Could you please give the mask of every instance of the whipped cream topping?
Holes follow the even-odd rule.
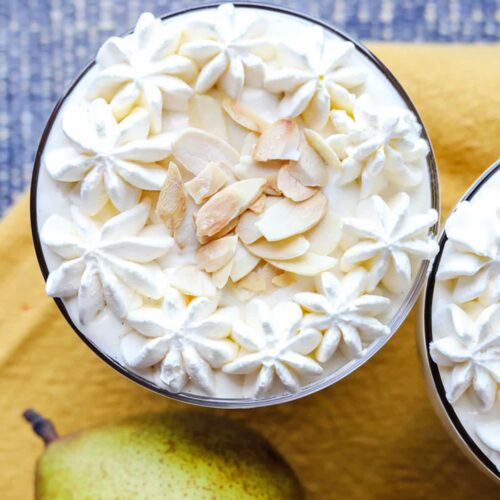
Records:
[[[166,176],[165,170],[155,162],[166,158],[170,153],[170,145],[167,138],[148,138],[149,130],[149,113],[143,108],[134,108],[128,116],[118,123],[113,115],[110,105],[104,99],[100,98],[66,111],[63,118],[62,128],[71,145],[53,150],[45,156],[45,165],[52,178],[62,182],[78,182],[80,207],[92,215],[98,213],[109,199],[118,210],[126,210],[136,206],[143,190],[160,190]]]
[[[265,38],[267,27],[266,20],[252,13],[244,18],[235,16],[235,7],[231,4],[223,4],[218,9],[218,14],[216,22],[205,26],[210,33],[208,37],[199,38],[200,24],[188,27],[187,32],[195,39],[182,45],[179,52],[197,63],[200,69],[194,88],[197,93],[202,94],[210,90],[216,83],[220,82],[220,87],[228,97],[237,98],[240,94],[245,84],[251,87],[257,87],[262,85],[265,75],[265,70],[263,59],[269,59],[274,54],[274,48],[271,42]]]
[[[403,188],[417,185],[421,182],[423,173],[422,165],[429,151],[429,146],[420,136],[421,128],[412,113],[405,109],[392,107],[377,109],[371,101],[370,97],[364,94],[355,103],[352,118],[345,110],[332,110],[331,117],[335,132],[327,140],[342,160],[343,170],[340,183],[347,183],[361,176],[361,193],[363,197],[379,192],[389,183],[396,183]]]
[[[96,56],[96,63],[100,71],[88,91],[88,99],[103,97],[108,101],[115,116],[119,120],[125,117],[137,105],[145,107],[149,112],[152,133],[158,133],[162,128],[162,108],[175,111],[186,111],[188,104],[188,100],[193,94],[193,89],[186,83],[195,77],[197,69],[195,63],[190,59],[176,53],[181,39],[181,32],[166,25],[149,13],[144,13],[140,17],[132,34],[123,38],[113,37],[104,43]]]
[[[344,219],[344,229],[359,241],[346,250],[341,260],[341,268],[347,271],[354,265],[361,263],[366,263],[370,264],[368,289],[374,289],[380,281],[390,291],[398,293],[408,288],[412,279],[412,269],[411,258],[429,259],[436,255],[439,249],[438,244],[427,236],[429,228],[437,222],[438,216],[436,210],[430,209],[424,213],[416,215],[409,215],[410,199],[407,193],[401,192],[386,203],[380,196],[376,195],[359,203],[356,217],[349,217]]]
[[[306,39],[310,50],[305,54],[301,54],[304,60],[302,65],[297,68],[291,67],[270,71],[264,84],[265,88],[273,92],[283,92],[284,96],[279,105],[279,113],[282,118],[294,118],[302,114],[307,125],[312,128],[321,129],[326,125],[332,108],[352,111],[356,100],[355,91],[365,82],[366,72],[361,68],[347,63],[354,49],[352,42],[342,42],[327,40],[323,29],[318,26],[310,30]]]
[[[258,372],[255,383],[254,396],[259,397],[266,393],[270,388],[276,377],[288,391],[295,392],[300,388],[299,376],[318,375],[322,373],[322,367],[307,355],[311,353],[317,347],[321,340],[321,334],[315,329],[302,327],[302,310],[298,305],[288,301],[281,302],[271,310],[265,302],[256,299],[248,305],[246,313],[247,324],[237,319],[233,326],[233,337],[243,350],[237,359],[225,365],[222,370],[226,373],[238,375]]]
[[[347,274],[341,281],[331,273],[327,272],[321,275],[321,293],[302,292],[295,295],[294,300],[310,313],[304,317],[304,326],[326,330],[316,354],[316,358],[321,362],[328,362],[339,346],[347,358],[359,358],[363,352],[363,344],[390,333],[390,329],[374,317],[386,311],[391,301],[386,297],[364,293],[366,286],[367,274],[362,268]]]
[[[483,422],[476,426],[476,435],[483,447],[486,454],[500,471],[500,418],[498,420]]]
[[[416,119],[384,77],[352,44],[295,17],[225,4],[162,21],[143,13],[131,35],[108,40],[99,51],[95,64],[71,94],[55,124],[44,158],[45,181],[61,204],[56,210],[44,197],[42,240],[50,261],[47,291],[74,310],[83,332],[125,366],[169,391],[233,398],[259,397],[297,391],[355,358],[362,358],[369,346],[391,333],[388,324],[411,288],[421,262],[434,256],[438,248],[430,232],[438,217],[430,205],[426,156],[429,150]]]
[[[467,302],[481,297],[484,302],[491,303],[500,301],[500,202],[497,191],[492,189],[485,189],[483,196],[484,201],[480,204],[467,201],[461,202],[448,220],[446,226],[446,232],[448,239],[437,275],[438,280],[456,280],[452,297],[459,303]]]
[[[119,318],[123,318],[140,303],[141,296],[157,300],[162,296],[164,276],[160,267],[155,261],[169,251],[173,245],[173,240],[162,226],[154,225],[145,226],[149,216],[150,205],[144,202],[133,208],[114,216],[101,225],[84,214],[75,205],[70,208],[71,219],[55,214],[48,218],[41,231],[41,241],[64,261],[60,266],[50,272],[46,285],[47,294],[53,297],[71,297],[77,295],[79,321],[83,324],[87,324],[107,305]]]
[[[498,452],[498,423],[500,419],[500,401],[498,397],[500,378],[500,299],[498,271],[499,267],[500,203],[498,199],[500,176],[496,173],[490,177],[469,200],[461,201],[449,217],[445,226],[446,239],[437,270],[433,302],[433,340],[429,346],[431,357],[439,367],[447,397],[469,435],[500,470],[500,456]]]
[[[481,311],[474,321],[465,311],[454,303],[442,312],[442,317],[434,320],[436,327],[446,331],[447,335],[431,343],[430,352],[435,362],[442,366],[447,366],[452,368],[450,383],[447,389],[447,398],[452,404],[456,401],[469,389],[473,390],[479,401],[479,407],[486,411],[491,409],[495,401],[497,390],[497,383],[500,379],[500,304],[494,304]]]
[[[219,368],[235,357],[238,349],[234,343],[226,339],[231,331],[231,318],[220,309],[216,314],[217,301],[202,297],[196,298],[188,304],[184,295],[174,288],[168,288],[164,295],[162,307],[143,307],[128,314],[127,321],[134,330],[123,338],[122,347],[125,362],[130,366],[136,368],[150,367],[159,363],[159,380],[170,392],[180,392],[189,380],[207,394],[214,394],[213,368]]]

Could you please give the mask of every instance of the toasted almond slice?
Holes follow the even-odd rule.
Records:
[[[275,174],[278,170],[286,162],[279,160],[271,161],[264,163],[255,161],[249,156],[241,156],[238,164],[234,165],[233,170],[235,176],[239,179],[245,179],[266,177]]]
[[[310,246],[309,242],[302,236],[298,236],[275,242],[270,242],[263,239],[247,246],[248,250],[255,255],[266,260],[288,260],[297,257],[306,253]]]
[[[192,128],[187,128],[178,137],[173,146],[173,155],[186,169],[194,174],[198,174],[211,162],[221,162],[226,164],[231,167],[239,162],[239,154],[234,148],[217,136],[201,130]]]
[[[262,234],[257,227],[256,223],[259,219],[258,215],[253,212],[248,211],[243,213],[239,219],[238,223],[236,227],[236,233],[242,241],[246,244],[250,244],[262,237]]]
[[[213,296],[216,292],[215,287],[209,275],[194,265],[187,265],[177,269],[172,276],[170,283],[171,285],[187,295],[194,296]]]
[[[269,124],[264,120],[255,115],[248,107],[243,104],[226,97],[222,102],[222,106],[225,112],[237,123],[241,126],[251,131],[260,132],[264,130]]]
[[[326,185],[328,181],[328,174],[325,162],[323,160],[319,155],[308,143],[305,139],[302,139],[300,146],[300,157],[298,161],[291,161],[288,167],[290,174],[298,180],[305,186],[310,187],[322,187]]]
[[[266,262],[263,266],[257,269],[257,272],[264,277],[266,285],[266,289],[272,288],[272,280],[277,276],[283,272],[267,262]]]
[[[310,243],[310,251],[317,254],[324,255],[330,255],[336,247],[340,240],[342,233],[342,223],[340,217],[329,210],[323,218],[316,226],[303,234]]]
[[[189,247],[196,248],[198,245],[198,241],[196,235],[196,229],[194,219],[196,208],[194,201],[190,198],[186,196],[186,213],[183,222],[174,232],[173,237],[179,248],[182,249]]]
[[[285,271],[304,276],[314,276],[326,271],[334,267],[337,261],[335,258],[311,253],[307,253],[294,259],[278,261],[278,260],[268,262],[274,266]]]
[[[250,179],[237,182],[225,188],[216,194],[203,205],[198,212],[196,218],[197,236],[200,241],[205,237],[211,237],[218,233],[226,227],[243,212],[262,194],[262,189],[265,179]]]
[[[190,126],[212,133],[220,138],[224,141],[228,141],[228,137],[224,115],[221,104],[213,97],[208,95],[195,95],[191,97],[189,105],[189,122]]]
[[[238,236],[227,236],[222,238],[212,241],[200,247],[196,252],[196,256],[199,267],[207,272],[212,273],[222,268],[232,259],[235,252],[238,239]]]
[[[263,193],[249,208],[249,210],[257,214],[261,214],[263,211],[265,207],[266,201],[266,197]]]
[[[305,137],[308,143],[321,157],[326,164],[333,167],[341,169],[342,168],[341,163],[336,153],[329,145],[322,136],[315,131],[311,129],[305,129],[304,132]]]
[[[301,234],[313,227],[319,222],[324,215],[327,207],[327,200],[322,192],[318,192],[312,197],[305,201],[298,203],[291,201],[287,199],[283,199],[266,209],[255,224],[265,238],[269,241],[276,241],[283,240],[295,235]]]
[[[218,232],[211,236],[203,236],[197,239],[200,244],[204,245],[210,242],[221,238],[225,236],[235,229],[235,228],[238,223],[238,218],[234,218],[229,224],[225,226]]]
[[[233,282],[237,282],[251,272],[257,266],[260,261],[260,258],[255,256],[248,251],[245,246],[240,243],[238,243],[233,259],[233,265],[231,270],[230,277]]]
[[[174,162],[170,162],[168,167],[166,179],[161,189],[156,207],[156,214],[160,217],[171,232],[175,231],[183,222],[186,210],[186,198],[184,190],[183,181],[179,170],[177,166]]]
[[[222,168],[219,165],[221,164],[214,162],[210,162],[199,174],[189,181],[185,183],[185,189],[197,204],[201,204],[218,191],[228,182],[228,177]]]
[[[317,192],[317,188],[306,187],[290,173],[288,167],[284,166],[279,171],[277,177],[277,189],[285,195],[285,196],[293,201],[298,202],[303,201],[313,196]]]
[[[277,179],[278,175],[275,173],[272,174],[265,177],[266,182],[263,190],[266,195],[273,196],[281,196],[282,194],[277,185]]]
[[[247,275],[242,279],[238,282],[238,286],[247,290],[258,293],[266,290],[266,281],[264,276],[255,271],[253,271]]]
[[[226,284],[228,282],[233,265],[233,261],[231,260],[221,268],[216,271],[212,274],[212,280],[215,287],[219,289],[223,288]]]
[[[293,274],[288,272],[284,272],[276,276],[271,280],[273,285],[277,287],[282,288],[287,287],[291,285],[296,281],[296,276]]]
[[[300,141],[300,132],[296,123],[290,119],[281,119],[270,125],[263,133],[257,141],[253,153],[254,160],[265,162],[271,160],[298,160],[300,155],[299,147]]]

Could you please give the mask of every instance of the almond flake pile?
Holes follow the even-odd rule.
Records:
[[[58,258],[47,283],[47,292],[74,305],[84,333],[116,316],[123,325],[118,360],[166,389],[222,396],[241,398],[292,391],[332,372],[328,360],[362,357],[367,346],[390,332],[387,324],[410,289],[421,262],[436,253],[430,230],[438,218],[434,209],[412,204],[412,193],[428,191],[426,176],[428,147],[416,118],[405,108],[383,105],[375,111],[365,86],[369,78],[379,78],[350,43],[328,36],[318,26],[291,20],[303,34],[290,41],[277,36],[267,11],[223,5],[194,19],[188,16],[163,22],[149,14],[142,14],[132,35],[108,40],[99,51],[84,102],[70,102],[63,107],[62,134],[67,144],[44,153],[45,166],[59,189],[69,185],[71,214],[54,214],[46,221],[41,235],[46,249]]]

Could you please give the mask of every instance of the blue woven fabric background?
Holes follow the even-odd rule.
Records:
[[[190,6],[196,3],[212,3],[212,1],[168,0],[0,0],[0,216],[11,205],[17,194],[23,191],[30,182],[34,154],[45,122],[54,104],[67,85],[94,54],[102,42],[111,35],[124,32],[133,26],[141,11],[150,11],[158,15]],[[331,23],[359,39],[414,42],[497,42],[500,36],[500,0],[308,0],[272,1],[268,2],[302,11]]]

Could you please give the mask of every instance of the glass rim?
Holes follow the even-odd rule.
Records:
[[[53,299],[65,319],[74,331],[89,348],[111,367],[129,379],[141,386],[163,396],[182,402],[204,407],[235,409],[257,408],[290,402],[313,394],[338,382],[358,369],[374,356],[394,335],[408,315],[416,301],[425,282],[430,260],[423,260],[410,289],[388,325],[391,331],[389,335],[375,340],[366,348],[363,356],[350,361],[330,374],[300,388],[297,392],[272,395],[260,399],[248,398],[220,398],[187,393],[173,393],[161,387],[152,381],[139,375],[104,352],[77,327],[71,318],[62,300],[57,297]],[[289,8],[258,2],[232,2],[236,7],[267,10],[297,17],[315,24],[349,42],[383,74],[407,107],[414,115],[421,128],[421,136],[430,147],[426,160],[430,186],[431,205],[440,215],[439,179],[434,151],[424,124],[414,104],[400,83],[388,68],[364,45],[337,28],[316,18]],[[30,192],[30,216],[32,237],[36,255],[44,280],[47,280],[49,272],[38,230],[37,201],[38,181],[42,157],[46,143],[61,107],[80,81],[95,64],[95,56],[90,61],[70,84],[54,106],[42,133],[35,157]],[[164,20],[199,10],[217,8],[222,2],[217,2],[181,9],[159,16]],[[431,235],[437,235],[439,221],[428,230]],[[130,34],[133,30],[129,30],[122,35]]]
[[[432,264],[426,284],[422,292],[423,307],[421,313],[423,317],[423,331],[418,335],[423,337],[425,348],[425,368],[432,378],[432,387],[437,394],[441,409],[450,424],[449,428],[453,430],[456,437],[465,444],[478,460],[480,465],[485,468],[485,472],[492,474],[496,479],[500,481],[500,472],[494,464],[479,447],[466,430],[452,405],[446,397],[446,392],[439,368],[430,355],[430,344],[433,339],[432,310],[436,279],[436,274],[439,267],[445,245],[448,240],[444,223],[438,239],[439,251]],[[459,204],[464,201],[470,201],[490,178],[500,171],[500,158],[487,168],[472,184],[453,207],[447,218],[454,212]]]

